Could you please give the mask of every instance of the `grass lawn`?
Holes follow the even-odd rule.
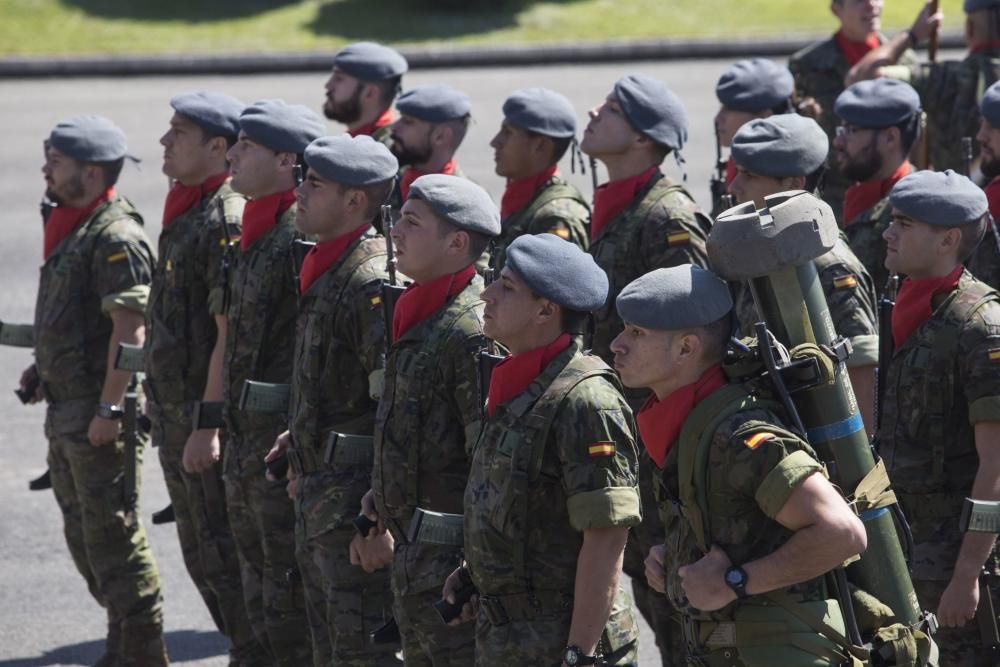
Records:
[[[557,0],[515,3],[510,9],[425,10],[434,0],[0,0],[0,55],[188,52],[192,53],[326,50],[351,41],[368,38],[397,44],[510,44],[591,40],[772,35],[826,32],[834,25],[825,0]],[[887,0],[883,20],[886,31],[908,26],[921,5],[919,1]],[[962,26],[961,0],[941,0],[948,30]]]

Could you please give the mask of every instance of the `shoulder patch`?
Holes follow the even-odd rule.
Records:
[[[834,279],[833,284],[836,289],[842,289],[853,288],[857,286],[857,280],[855,274],[850,274],[841,276]]]
[[[690,233],[686,231],[678,231],[676,232],[668,233],[666,239],[668,246],[675,246],[689,243],[690,239]]]
[[[990,362],[996,361],[1000,361],[1000,348],[993,348],[988,351],[988,358]]]
[[[614,441],[602,441],[588,445],[588,452],[591,457],[602,457],[613,456],[616,451],[616,447]]]
[[[768,432],[760,432],[744,440],[744,443],[747,448],[754,450],[761,444],[777,437],[775,434]]]

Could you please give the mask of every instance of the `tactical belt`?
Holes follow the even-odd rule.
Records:
[[[0,322],[0,345],[16,347],[21,347],[30,348],[34,347],[34,330],[33,325],[27,324],[12,324]]]
[[[289,408],[290,392],[290,384],[269,383],[246,380],[244,383],[239,403],[239,409],[248,412],[275,413],[287,413]]]
[[[527,593],[495,596],[479,595],[479,610],[493,626],[501,626],[514,622],[530,620],[560,612],[570,612],[573,607],[573,598],[572,594],[549,591],[535,591]]]
[[[412,544],[417,543],[456,547],[460,548],[464,546],[464,515],[437,512],[417,508],[410,523],[408,533],[408,542]]]
[[[316,451],[310,448],[297,448],[289,449],[287,453],[290,467],[296,475],[307,475],[325,470],[348,466],[371,465],[374,454],[373,444],[374,436],[347,434],[332,431],[328,438],[324,456],[321,459]]]

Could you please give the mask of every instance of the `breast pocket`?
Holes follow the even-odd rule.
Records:
[[[531,458],[531,447],[519,433],[507,430],[502,437],[489,464],[487,486],[492,496],[489,515],[491,525],[509,540],[521,540],[525,534],[529,488],[531,483],[529,469]]]

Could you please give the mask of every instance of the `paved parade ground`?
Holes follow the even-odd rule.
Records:
[[[0,125],[3,137],[0,152],[0,200],[3,204],[0,250],[0,321],[31,321],[42,252],[42,233],[37,204],[45,186],[40,171],[43,160],[42,142],[54,124],[71,114],[98,113],[110,117],[125,130],[132,153],[143,161],[138,167],[127,163],[118,187],[146,217],[148,234],[156,240],[168,181],[160,172],[162,148],[158,143],[172,112],[167,102],[173,94],[196,89],[213,89],[235,95],[247,102],[279,97],[320,110],[325,76],[318,74],[234,77],[177,77],[11,81],[0,82]],[[61,518],[51,492],[30,493],[26,482],[45,469],[46,446],[42,431],[43,407],[22,407],[11,390],[32,358],[27,350],[0,347],[0,539],[0,667],[92,664],[101,653],[106,628],[104,613],[92,599],[72,563],[61,533]],[[715,81],[730,61],[684,61],[680,62],[521,68],[417,71],[404,77],[405,88],[440,81],[465,91],[472,97],[474,122],[457,158],[466,175],[484,186],[499,201],[504,182],[493,173],[492,149],[487,144],[499,126],[502,102],[515,88],[546,86],[565,93],[578,109],[582,132],[588,109],[601,101],[619,76],[636,71],[663,79],[684,101],[689,116],[690,142],[684,153],[689,186],[702,207],[709,208],[707,180],[715,158],[712,120],[718,106],[714,94]],[[225,646],[184,569],[174,526],[151,526],[148,515],[168,502],[156,452],[147,452],[141,500],[142,512],[163,579],[167,646],[174,664],[225,666]],[[642,666],[659,665],[651,634],[644,629]],[[589,197],[591,174],[570,176]],[[669,175],[680,177],[672,156],[665,163]],[[561,169],[569,175],[568,156]]]

